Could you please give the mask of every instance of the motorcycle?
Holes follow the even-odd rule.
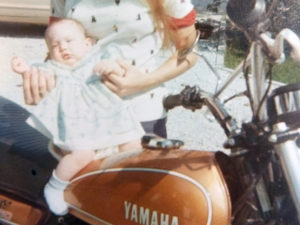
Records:
[[[43,188],[57,162],[48,152],[48,140],[25,123],[28,112],[5,98],[0,98],[0,225],[85,224],[106,225],[110,224],[121,225],[247,225],[251,224],[286,225],[300,225],[300,177],[296,175],[300,168],[299,144],[300,84],[284,85],[271,91],[271,70],[265,71],[265,60],[273,64],[283,61],[283,53],[282,44],[284,40],[290,44],[294,58],[300,61],[300,39],[291,31],[285,28],[273,39],[265,32],[268,26],[265,0],[247,1],[229,0],[227,7],[228,16],[245,34],[251,43],[249,54],[228,79],[214,94],[208,93],[196,86],[192,87],[188,86],[179,94],[167,96],[164,101],[165,109],[170,110],[177,106],[182,106],[190,110],[196,110],[206,107],[218,122],[227,136],[224,147],[230,149],[230,153],[193,150],[182,150],[183,141],[152,136],[143,136],[142,141],[143,149],[123,152],[95,160],[75,176],[65,191],[65,200],[69,206],[69,215],[62,217],[53,216],[48,210],[42,195]],[[249,121],[238,125],[219,97],[240,72],[244,72],[247,89],[246,94],[254,116]],[[199,54],[193,45],[185,54],[190,51]],[[253,75],[249,77],[249,66]]]

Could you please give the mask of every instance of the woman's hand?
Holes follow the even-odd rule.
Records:
[[[121,97],[124,97],[132,95],[141,91],[147,90],[149,88],[147,84],[147,76],[137,69],[136,67],[122,61],[118,60],[117,63],[123,68],[125,72],[123,76],[118,75],[120,74],[112,73],[104,73],[102,79],[103,83],[112,91]]]
[[[23,84],[23,88],[25,103],[29,105],[35,105],[39,103],[43,97],[55,87],[56,83],[55,76],[44,71],[40,70],[35,67],[31,67],[30,70],[27,71],[22,74]]]
[[[135,94],[139,92],[148,90],[154,87],[158,86],[167,81],[172,79],[188,70],[190,68],[195,64],[197,60],[197,56],[189,50],[196,43],[197,35],[194,25],[193,25],[175,30],[171,32],[172,39],[173,39],[176,46],[177,51],[164,63],[149,74],[145,74],[136,67],[122,61],[117,61],[121,67],[125,70],[125,76],[119,76],[113,73],[103,74],[102,80],[107,87],[121,97],[123,97]],[[179,57],[179,52],[187,50],[188,49],[189,51]]]

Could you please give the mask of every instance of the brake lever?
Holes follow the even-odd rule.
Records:
[[[193,111],[194,111],[197,109],[201,109],[204,103],[204,100],[202,96],[200,88],[197,86],[189,87],[191,86],[186,86],[184,90],[181,93],[183,97],[182,102],[182,106]]]

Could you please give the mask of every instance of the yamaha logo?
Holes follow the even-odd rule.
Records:
[[[149,209],[150,208],[144,208],[143,206],[139,206],[130,202],[125,201],[124,203],[125,211],[125,219],[137,223],[135,224],[146,225],[179,225],[179,221],[177,216],[171,216],[167,214],[157,212],[157,211]]]

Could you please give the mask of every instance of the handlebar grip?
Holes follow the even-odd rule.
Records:
[[[174,95],[170,95],[165,98],[163,102],[163,104],[166,110],[168,110],[172,109],[177,106],[182,106],[193,111],[197,109],[200,109],[204,103],[204,99],[202,96],[203,92],[201,91],[199,87],[195,86],[191,87],[192,86],[186,86],[181,92],[181,93]]]
[[[181,94],[178,94],[174,95],[170,95],[166,97],[163,101],[163,105],[166,110],[169,110],[181,105],[182,105],[182,99],[183,99]]]

